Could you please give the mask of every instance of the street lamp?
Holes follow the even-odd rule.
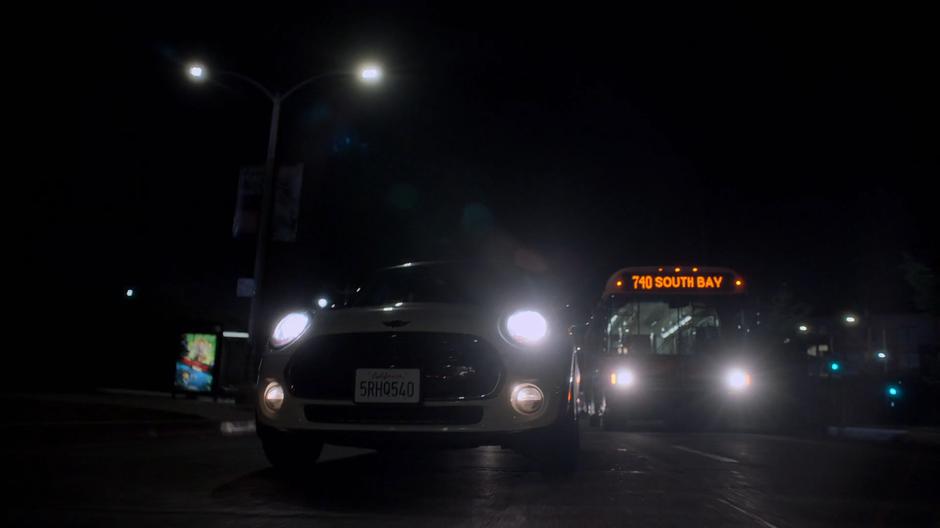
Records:
[[[801,324],[798,326],[798,330],[799,332],[804,334],[808,332],[809,330],[809,328],[807,324]]]
[[[369,84],[375,84],[381,81],[382,77],[382,70],[380,66],[373,64],[368,64],[361,67],[359,71],[359,77],[362,82]]]
[[[857,324],[858,322],[858,318],[856,315],[852,314],[848,314],[844,315],[843,320],[847,325],[853,326]]]
[[[257,360],[260,355],[260,345],[264,340],[258,338],[259,313],[261,308],[262,288],[267,251],[271,232],[271,219],[273,206],[276,157],[280,111],[283,101],[299,90],[309,86],[320,80],[330,78],[355,76],[363,83],[376,84],[381,80],[382,70],[378,65],[369,64],[360,68],[358,72],[344,71],[327,72],[310,77],[296,84],[282,92],[270,89],[263,84],[245,75],[231,71],[220,71],[213,73],[217,77],[225,76],[235,78],[256,88],[271,101],[272,107],[262,193],[262,199],[254,266],[254,294],[251,299],[248,328],[249,332],[249,345],[254,360],[252,365],[257,365]],[[208,77],[209,69],[201,63],[193,62],[186,66],[186,74],[193,82],[204,82]]]
[[[206,80],[207,76],[207,72],[205,67],[200,63],[189,63],[186,68],[186,72],[190,79],[196,82],[201,82]]]

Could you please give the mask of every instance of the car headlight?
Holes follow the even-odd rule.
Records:
[[[725,380],[727,387],[733,391],[743,391],[751,385],[751,375],[743,369],[736,368],[730,370],[726,373]]]
[[[310,326],[311,320],[309,315],[305,312],[296,312],[285,315],[276,325],[270,341],[272,347],[277,348],[283,347],[295,341],[305,333]]]
[[[539,312],[531,310],[522,310],[514,313],[509,316],[506,321],[506,329],[509,337],[518,344],[525,345],[535,345],[543,341],[548,333],[548,324],[546,320]]]

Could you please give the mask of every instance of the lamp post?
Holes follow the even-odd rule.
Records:
[[[381,81],[383,74],[381,67],[375,64],[366,64],[354,71],[333,71],[312,76],[294,85],[283,92],[272,90],[248,76],[232,71],[217,71],[214,75],[234,78],[253,86],[267,97],[272,105],[267,151],[262,189],[262,199],[256,246],[253,272],[254,276],[254,293],[251,299],[248,328],[249,332],[249,346],[252,356],[252,371],[256,368],[263,341],[258,327],[262,305],[263,283],[269,243],[271,234],[271,220],[273,207],[277,148],[280,115],[282,103],[297,91],[310,86],[318,81],[329,78],[354,76],[363,84],[376,84]],[[185,69],[187,76],[194,82],[202,83],[208,80],[210,71],[204,64],[194,62],[187,65]]]

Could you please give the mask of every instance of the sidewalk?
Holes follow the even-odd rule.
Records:
[[[6,411],[0,429],[7,437],[21,442],[66,443],[148,437],[163,437],[185,435],[218,435],[249,434],[254,432],[254,410],[251,406],[237,405],[231,400],[214,401],[210,398],[201,397],[190,399],[181,394],[174,399],[167,393],[99,389],[93,393],[57,394],[53,393],[0,395],[0,402]]]
[[[876,426],[828,426],[827,431],[828,436],[857,440],[862,440],[878,442],[891,442],[927,446],[940,447],[940,427],[906,427],[900,426],[896,427]]]

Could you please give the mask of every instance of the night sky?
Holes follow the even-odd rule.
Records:
[[[938,176],[938,36],[927,12],[721,8],[575,5],[553,10],[542,3],[509,11],[504,4],[467,3],[445,11],[438,3],[316,2],[303,9],[155,4],[148,8],[93,7],[60,34],[68,87],[53,103],[70,109],[69,132],[46,129],[47,146],[66,141],[78,151],[67,169],[36,176],[38,223],[31,241],[33,270],[61,294],[122,312],[126,286],[140,290],[139,300],[188,317],[239,325],[248,301],[235,299],[235,279],[251,275],[253,240],[232,240],[231,231],[239,168],[264,161],[270,106],[263,96],[236,80],[220,77],[198,86],[185,80],[184,64],[196,58],[211,68],[239,71],[279,90],[318,72],[355,67],[363,59],[379,60],[387,73],[383,85],[366,88],[338,78],[289,98],[283,110],[279,161],[306,165],[298,242],[275,245],[271,256],[272,290],[277,303],[296,303],[353,284],[367,269],[406,261],[471,256],[535,255],[561,278],[572,301],[587,310],[608,275],[621,266],[678,263],[731,266],[749,277],[753,293],[769,298],[785,283],[819,312],[845,309],[910,310],[911,292],[898,265],[911,260],[936,268],[936,194],[925,187]]]

